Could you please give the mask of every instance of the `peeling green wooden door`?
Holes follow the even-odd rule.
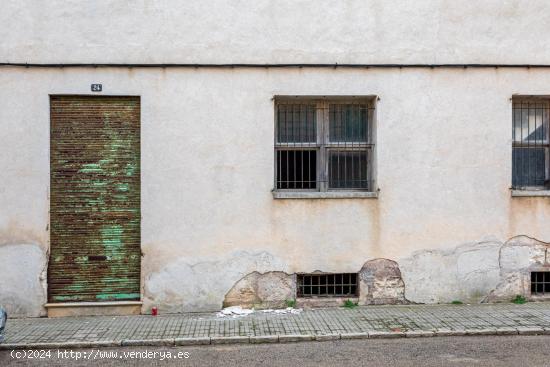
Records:
[[[50,159],[51,180],[50,199],[50,260],[48,268],[48,302],[64,302],[140,300],[140,97],[51,96],[50,101],[51,114]]]

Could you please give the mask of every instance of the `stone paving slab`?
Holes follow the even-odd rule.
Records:
[[[8,320],[5,343],[0,345],[0,349],[29,348],[53,348],[154,345],[162,346],[234,343],[258,343],[291,342],[310,340],[322,341],[339,339],[420,337],[460,335],[502,335],[519,334],[523,335],[550,334],[550,303],[529,303],[524,305],[506,304],[365,306],[352,309],[340,308],[310,309],[298,314],[282,314],[257,312],[237,318],[222,318],[213,313],[195,313],[153,316],[112,316],[12,319]]]

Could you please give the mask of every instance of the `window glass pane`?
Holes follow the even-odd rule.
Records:
[[[367,162],[367,151],[341,151],[329,150],[329,188],[336,189],[368,189]]]
[[[277,150],[277,189],[316,189],[317,165],[317,150]]]
[[[330,132],[329,137],[331,142],[367,142],[368,132],[368,106],[365,104],[329,104],[329,128]]]
[[[305,142],[312,143],[316,142],[316,138],[317,134],[316,129],[316,120],[315,105],[301,104],[281,104],[277,106],[277,137],[279,143],[301,143]]]
[[[546,148],[521,148],[515,147],[513,150],[513,178],[512,183],[514,187],[539,186],[544,186],[545,182],[546,156]]]
[[[548,115],[549,104],[545,101],[528,102],[515,102],[513,106],[513,138],[515,142],[522,142],[532,144],[548,144],[548,128],[549,124]]]

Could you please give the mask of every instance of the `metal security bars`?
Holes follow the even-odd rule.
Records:
[[[334,297],[357,296],[357,292],[358,288],[357,283],[357,273],[339,273],[335,274],[297,274],[297,297],[304,297],[319,296],[324,297]]]
[[[537,272],[531,272],[531,294],[537,296],[535,295],[541,296],[550,295],[550,272],[541,271]]]
[[[513,136],[512,169],[513,173],[512,180],[512,186],[516,189],[539,189],[550,188],[549,183],[550,174],[549,167],[549,118],[550,102],[548,99],[536,98],[523,99],[513,99]]]
[[[374,153],[374,98],[345,98],[323,99],[300,97],[277,97],[275,106],[275,189],[295,191],[373,191],[374,183],[373,157]]]

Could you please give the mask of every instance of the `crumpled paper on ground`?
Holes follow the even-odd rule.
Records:
[[[230,317],[235,318],[244,316],[249,315],[255,312],[269,313],[280,314],[298,314],[302,312],[302,309],[297,309],[290,307],[283,309],[269,309],[257,311],[253,309],[246,309],[239,306],[232,306],[223,309],[215,315],[218,317]]]

